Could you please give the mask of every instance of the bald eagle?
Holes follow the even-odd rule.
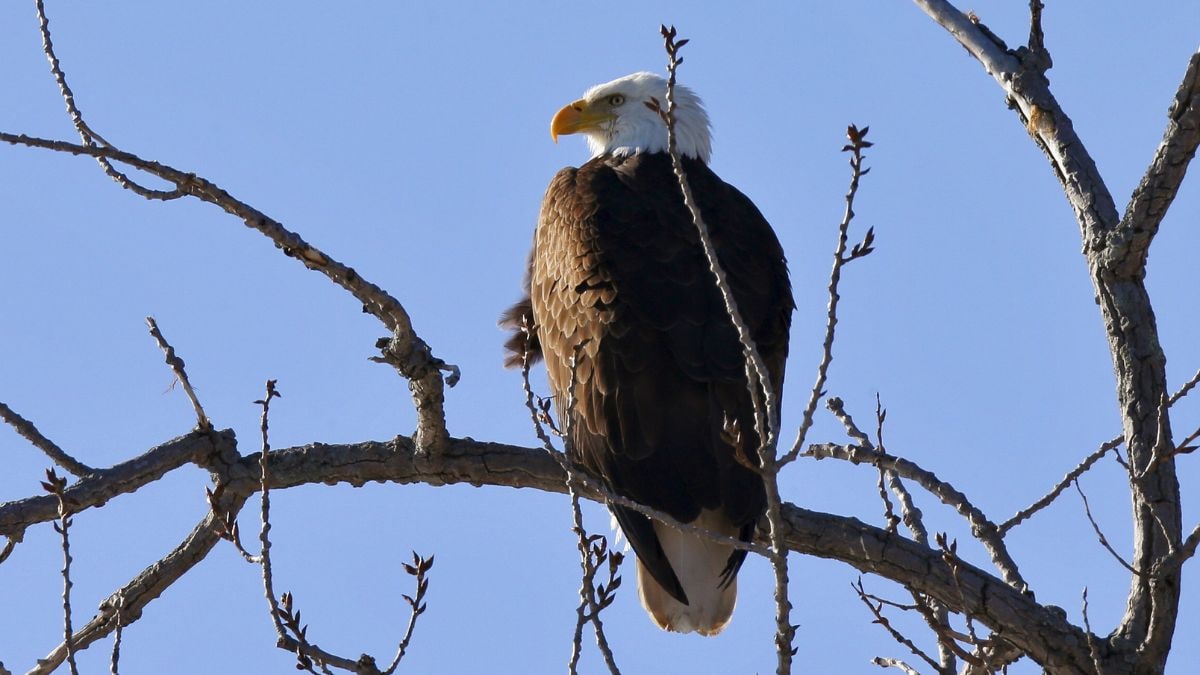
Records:
[[[542,204],[526,279],[527,296],[504,314],[502,325],[517,330],[507,344],[507,366],[519,366],[524,355],[544,358],[559,420],[570,410],[573,458],[617,494],[717,533],[749,541],[765,508],[764,488],[757,467],[758,432],[746,381],[742,348],[720,296],[671,166],[666,125],[653,106],[666,104],[667,80],[650,73],[637,73],[594,87],[553,116],[551,135],[584,134],[593,156],[582,167],[562,169],[550,183]],[[684,86],[675,87],[677,143],[689,181],[741,313],[766,364],[774,393],[781,394],[793,303],[784,253],[773,230],[752,202],[708,168],[711,149],[709,118],[699,98]],[[659,523],[634,510],[612,504],[612,512],[636,554],[640,600],[656,624],[665,630],[715,635],[729,622],[736,599],[736,576],[747,552]],[[578,349],[574,402],[568,404],[572,359]]]

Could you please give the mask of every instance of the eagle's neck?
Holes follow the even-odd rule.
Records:
[[[616,157],[631,156],[646,153],[666,153],[668,149],[668,137],[666,125],[657,112],[644,107],[622,116],[601,132],[588,134],[587,139],[592,156],[610,155]],[[681,156],[700,160],[707,165],[711,155],[711,135],[708,119],[698,99],[689,105],[681,105],[675,109],[675,132],[677,148]]]

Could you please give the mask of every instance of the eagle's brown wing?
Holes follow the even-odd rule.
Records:
[[[555,175],[544,200],[530,263],[529,298],[508,312],[509,326],[525,317],[534,324],[534,341],[510,340],[509,350],[539,349],[545,360],[560,419],[567,407],[572,358],[578,352],[572,426],[576,459],[618,493],[690,523],[703,509],[718,510],[749,540],[766,505],[761,479],[756,472],[758,438],[745,378],[743,352],[714,282],[666,154],[645,154],[623,159],[602,157]],[[768,367],[774,391],[781,393],[793,303],[783,253],[775,234],[752,202],[697,161],[687,160],[686,171],[741,312]],[[686,605],[687,597],[665,557],[648,518],[634,511],[615,506],[613,511],[641,561],[665,589]],[[742,550],[731,555],[726,574],[735,574],[746,554]]]

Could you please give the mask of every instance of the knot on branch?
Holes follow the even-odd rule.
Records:
[[[411,382],[420,380],[434,374],[446,373],[444,379],[446,386],[454,387],[462,375],[459,367],[434,356],[430,347],[420,338],[413,336],[409,339],[402,339],[398,336],[380,337],[376,342],[376,348],[380,350],[380,355],[369,359],[374,362],[392,365],[404,377]]]
[[[196,465],[220,476],[227,476],[232,467],[236,466],[241,459],[241,455],[237,450],[236,433],[231,429],[217,430],[213,429],[203,430],[196,429],[188,434],[193,437],[205,439],[208,444],[203,444],[198,447],[193,461]]]

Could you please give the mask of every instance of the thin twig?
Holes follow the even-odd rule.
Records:
[[[598,646],[609,670],[612,675],[620,675],[614,655],[607,639],[600,614],[603,608],[597,600],[594,579],[597,565],[605,554],[607,541],[602,535],[596,535],[601,543],[598,550],[593,550],[592,539],[588,537],[584,526],[579,494],[575,486],[574,472],[567,472],[567,478],[575,526],[577,530],[583,573],[581,588],[581,600],[588,608],[589,612],[586,618],[592,623]],[[582,349],[587,345],[585,341],[574,346],[570,364],[571,375],[567,393],[568,399],[564,425],[564,443],[569,444],[573,443],[574,411],[577,400],[576,392],[578,359]],[[568,453],[564,453],[564,458],[570,457]]]
[[[1167,449],[1156,448],[1152,457],[1146,468],[1137,475],[1137,480],[1143,480],[1153,472],[1161,462],[1172,459],[1177,456],[1190,453],[1196,451],[1196,446],[1191,445],[1200,435],[1200,427],[1199,427],[1177,444],[1171,443],[1164,443]],[[1160,417],[1165,418],[1165,414]]]
[[[238,522],[232,513],[222,513],[219,506],[222,502],[222,494],[226,485],[220,482],[215,489],[206,488],[206,496],[213,515],[217,520],[220,536],[233,544],[235,548],[247,563],[258,565],[262,563],[261,556],[251,554],[243,545],[240,535],[240,528]]]
[[[885,478],[889,488],[899,501],[901,508],[901,518],[917,543],[928,544],[928,533],[923,522],[923,513],[915,504],[909,491],[904,485],[895,471],[886,470],[881,467],[881,478]],[[881,401],[877,393],[877,406],[876,411],[877,425],[876,432],[877,452],[887,455],[883,440],[883,425],[886,418],[886,410],[882,408]]]
[[[910,590],[916,602],[914,608],[922,617],[935,636],[939,651],[939,672],[954,674],[956,667],[956,658],[962,658],[970,666],[977,665],[978,659],[961,647],[957,641],[969,642],[971,637],[949,627],[948,613],[942,605],[925,596]]]
[[[83,143],[88,146],[97,146],[97,141],[105,146],[113,147],[110,143],[90,128],[84,120],[81,113],[74,100],[74,95],[67,82],[59,61],[55,53],[49,29],[49,22],[42,0],[35,0],[44,53],[50,64],[51,70],[72,121]],[[147,199],[170,200],[184,196],[187,192],[180,188],[167,191],[146,188],[116,169],[106,157],[96,157],[105,174],[124,187]]]
[[[753,405],[756,429],[759,436],[758,456],[764,486],[770,555],[775,584],[776,629],[775,640],[778,661],[777,674],[790,673],[794,649],[792,645],[795,629],[790,620],[791,603],[788,597],[788,567],[787,552],[782,543],[782,517],[778,481],[777,444],[779,419],[777,407],[778,393],[772,390],[767,368],[739,311],[731,288],[718,258],[707,227],[691,189],[678,148],[675,130],[675,87],[678,67],[682,62],[677,53],[689,40],[676,40],[677,30],[663,26],[659,27],[668,57],[668,77],[665,110],[660,111],[666,124],[668,137],[668,151],[684,202],[691,215],[705,256],[728,315],[742,345],[748,392]]]
[[[936,670],[941,671],[939,664],[908,638],[893,627],[882,611],[882,603],[873,603],[863,587],[861,576],[857,581],[851,585],[858,595],[859,599],[864,603],[875,617],[875,621],[889,633],[895,641],[907,648],[915,655],[923,660]]]
[[[619,673],[614,656],[605,636],[600,615],[601,607],[596,603],[594,581],[595,568],[591,555],[591,541],[584,526],[578,488],[581,478],[573,466],[570,457],[573,440],[575,397],[577,381],[577,363],[580,352],[588,343],[584,341],[574,345],[570,365],[570,379],[565,407],[560,411],[563,427],[562,437],[567,450],[558,452],[542,424],[544,414],[534,402],[534,396],[529,379],[531,360],[528,348],[522,353],[522,382],[526,402],[536,434],[546,451],[561,467],[565,475],[565,482],[571,505],[573,527],[581,560],[581,584],[579,592],[580,600],[576,610],[576,622],[573,633],[571,654],[568,663],[568,674],[575,675],[582,652],[582,633],[584,624],[590,621],[593,625],[598,645],[608,668],[615,675]],[[533,340],[527,338],[532,328],[523,321],[521,329],[527,333],[526,346]]]
[[[114,634],[114,640],[111,654],[110,667],[110,671],[111,675],[119,675],[119,670],[118,666],[119,662],[122,637],[123,621],[122,611],[124,604],[124,597],[118,594],[114,609],[114,621],[115,625]]]
[[[902,518],[896,515],[885,484],[888,478],[889,472],[881,466],[878,470],[877,490],[884,507],[885,529],[891,533],[895,533]],[[882,451],[884,447],[882,439],[882,430],[886,412],[882,410],[880,400],[877,393],[877,447]]]
[[[270,489],[269,466],[270,449],[269,440],[269,410],[271,399],[283,396],[276,388],[276,380],[266,380],[266,394],[263,399],[254,402],[262,407],[260,420],[261,450],[259,459],[261,502],[260,514],[262,523],[259,535],[261,550],[257,558],[261,568],[264,591],[270,614],[279,642],[283,643],[288,636],[285,622],[295,625],[297,668],[313,672],[311,652],[306,637],[306,628],[299,625],[299,612],[292,612],[292,595],[286,592],[277,600],[273,587],[273,570],[270,554]],[[329,672],[322,662],[318,661],[323,673]]]
[[[822,348],[822,357],[817,369],[817,375],[802,417],[801,423],[791,450],[779,460],[781,468],[799,457],[814,419],[815,411],[820,398],[824,396],[828,370],[832,361],[836,326],[838,322],[837,312],[840,299],[839,287],[842,268],[851,261],[865,256],[873,251],[872,244],[874,239],[873,228],[869,228],[861,243],[854,247],[850,255],[846,255],[849,227],[855,215],[853,207],[861,178],[869,172],[869,168],[863,168],[864,150],[871,147],[872,143],[865,140],[869,127],[860,130],[853,124],[847,127],[848,144],[842,148],[843,152],[851,152],[850,165],[852,169],[849,187],[845,196],[845,207],[843,216],[838,226],[838,238],[828,288],[828,302],[825,333]]]
[[[570,459],[565,452],[557,451],[542,424],[542,415],[535,403],[529,376],[531,357],[528,347],[532,340],[530,334],[532,329],[525,318],[520,329],[526,333],[526,348],[522,354],[522,381],[526,404],[530,413],[535,433],[546,451],[559,465],[565,476],[565,485],[571,501],[573,524],[573,530],[581,542],[586,537],[582,525],[582,516],[575,488],[575,476]],[[583,553],[584,578],[579,592],[581,597],[576,613],[576,621],[573,632],[571,652],[568,663],[568,675],[575,675],[582,652],[582,632],[585,621],[584,610],[586,601],[587,573],[586,548]],[[566,428],[562,436],[569,449],[573,401],[568,401],[567,410],[562,413],[563,424]],[[571,370],[572,378],[571,393],[574,389],[575,370],[573,357]],[[582,345],[575,345],[576,352]]]
[[[6,537],[6,542],[2,550],[0,550],[0,564],[6,561],[13,551],[18,540],[14,537],[8,536],[10,537]]]
[[[884,510],[885,530],[892,534],[896,533],[898,525],[901,521],[900,517],[896,515],[885,484],[888,472],[884,468],[879,468],[878,472],[877,491],[884,506]]]
[[[1126,569],[1130,572],[1138,576],[1143,576],[1144,573],[1136,569],[1122,558],[1111,545],[1095,520],[1090,509],[1089,501],[1078,480],[1074,480],[1073,483],[1083,502],[1085,513],[1094,531],[1103,547]]]
[[[573,346],[570,363],[571,379],[566,390],[566,403],[562,411],[564,452],[558,452],[541,424],[541,415],[534,403],[533,389],[529,383],[529,350],[523,351],[521,359],[521,377],[530,417],[533,421],[534,429],[542,445],[563,470],[566,478],[566,491],[571,501],[571,531],[575,533],[581,568],[580,601],[575,609],[575,630],[571,638],[571,656],[566,667],[569,674],[576,675],[583,651],[583,625],[590,621],[595,631],[597,645],[608,669],[614,675],[620,672],[604,631],[604,623],[600,619],[600,608],[595,597],[595,566],[592,559],[592,541],[583,525],[583,510],[580,506],[580,477],[571,464],[571,445],[574,441],[577,371],[578,357],[588,341]],[[521,329],[529,333],[529,325],[523,323]]]
[[[1200,524],[1197,524],[1193,529],[1177,551],[1175,558],[1170,564],[1176,567],[1180,566],[1197,553],[1197,549],[1200,548]]]
[[[276,380],[266,380],[266,396],[262,399],[254,402],[262,408],[260,420],[261,450],[259,459],[261,500],[260,505],[261,527],[259,535],[261,550],[258,559],[261,569],[265,594],[270,610],[270,615],[278,636],[282,639],[286,634],[279,615],[278,601],[273,590],[273,572],[270,557],[271,544],[269,534],[271,528],[270,519],[269,440],[268,436],[269,420],[269,407],[272,399],[281,395],[276,389]]]
[[[42,434],[33,423],[18,414],[5,404],[0,401],[0,418],[9,425],[19,434],[44,453],[55,464],[77,477],[82,477],[94,474],[97,470],[75,459]]]
[[[79,675],[75,657],[74,632],[72,628],[72,616],[71,593],[73,585],[70,572],[73,559],[70,552],[69,530],[72,520],[72,513],[75,507],[66,491],[66,479],[58,476],[53,469],[47,469],[46,474],[47,480],[42,483],[43,489],[57,498],[58,504],[58,520],[54,525],[55,531],[60,535],[63,558],[63,565],[61,572],[63,583],[62,599],[64,640],[67,661],[72,675]]]
[[[187,376],[183,359],[178,356],[173,348],[166,340],[153,317],[146,317],[146,322],[152,335],[160,348],[164,353],[166,362],[171,368],[175,375],[177,380],[182,386],[196,413],[198,430],[205,432],[213,428],[211,423],[204,411]]]
[[[1096,675],[1103,675],[1104,672],[1098,646],[1090,625],[1089,615],[1088,594],[1088,588],[1085,586],[1082,593],[1082,615],[1084,624],[1084,628],[1089,650],[1095,670]]]
[[[947,536],[943,533],[939,533],[935,538],[936,542],[942,553],[942,559],[951,573],[953,582],[959,596],[960,603],[968,634],[968,643],[976,648],[982,660],[982,664],[973,656],[963,658],[974,665],[982,665],[988,673],[996,671],[988,660],[989,656],[981,648],[983,644],[975,631],[973,618],[971,612],[967,610],[968,606],[960,576],[959,558],[957,554],[957,542],[948,540]]]
[[[884,468],[917,483],[943,503],[955,509],[972,526],[972,534],[985,548],[1006,582],[1018,591],[1026,592],[1030,589],[993,522],[961,492],[951,484],[938,478],[935,474],[921,467],[914,462],[875,449],[866,434],[859,429],[839,398],[831,396],[826,405],[843,424],[850,436],[858,441],[860,445],[850,446],[834,444],[810,444],[804,455],[819,460],[826,458],[835,458],[857,464],[866,464]]]
[[[412,564],[402,564],[405,571],[416,578],[416,586],[415,597],[402,596],[411,607],[410,617],[404,634],[399,644],[396,655],[389,666],[381,675],[393,675],[407,651],[418,619],[426,610],[424,597],[428,589],[428,579],[427,574],[434,562],[434,557],[424,558],[420,556],[414,551]]]
[[[1050,504],[1072,483],[1076,480],[1107,453],[1124,443],[1124,436],[1118,436],[1104,443],[1064,477],[1051,491],[1028,507],[1020,511],[1002,524],[998,526],[999,536],[1005,536],[1009,530],[1026,520]]]
[[[962,653],[950,631],[948,610],[944,603],[911,590],[917,609],[934,633],[938,643],[939,659],[939,672],[953,674],[956,669],[956,654],[969,661],[969,657]],[[892,511],[884,486],[884,482],[900,503],[901,518],[917,543],[928,546],[928,532],[924,524],[922,511],[915,505],[911,494],[895,472],[879,467],[879,489],[887,507],[888,524],[891,532],[896,532],[896,517]],[[882,407],[881,398],[877,392],[876,421],[876,446],[878,451],[887,454],[882,435],[887,410]]]
[[[1200,383],[1200,369],[1198,369],[1191,379],[1190,379],[1177,391],[1170,397],[1169,404],[1174,405],[1177,401],[1186,396]]]
[[[872,663],[883,668],[896,668],[909,675],[920,675],[919,671],[899,659],[888,657],[874,657],[871,662]]]
[[[294,596],[286,591],[279,597],[279,608],[275,611],[285,630],[295,636],[295,642],[286,647],[282,647],[286,642],[282,637],[277,640],[277,645],[296,654],[295,669],[304,671],[318,675],[316,668],[319,666],[321,675],[332,675],[327,663],[320,658],[316,649],[307,641],[307,625],[301,623],[301,613],[294,605]],[[366,671],[373,674],[377,672],[373,658],[365,655],[355,664],[354,672]]]

